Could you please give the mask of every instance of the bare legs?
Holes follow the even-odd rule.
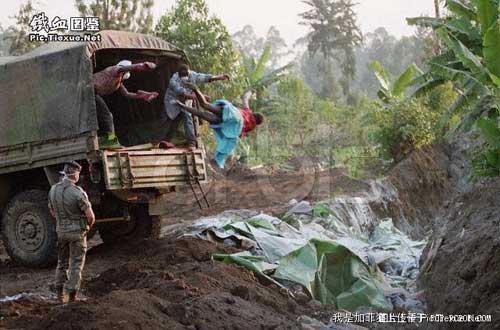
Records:
[[[213,112],[201,110],[194,108],[188,106],[179,101],[176,101],[179,106],[190,113],[201,118],[205,120],[211,124],[218,124],[222,122],[222,118],[214,113]],[[221,110],[220,107],[214,107],[217,108],[219,112],[222,112],[222,108]],[[213,107],[212,105],[209,106]]]
[[[218,124],[222,122],[222,107],[213,105],[208,102],[203,94],[199,90],[196,86],[190,83],[185,83],[186,87],[187,87],[193,90],[201,107],[208,111],[204,111],[187,106],[179,101],[176,102],[185,110],[196,116],[197,116],[207,121],[212,124]]]

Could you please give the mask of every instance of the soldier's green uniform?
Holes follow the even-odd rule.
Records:
[[[79,291],[82,276],[81,276],[84,265],[87,246],[87,236],[88,227],[85,212],[91,206],[87,194],[70,180],[66,178],[54,185],[49,192],[49,207],[55,211],[57,224],[56,229],[58,237],[58,262],[56,272],[56,290],[61,293],[63,289],[68,293],[74,295]]]

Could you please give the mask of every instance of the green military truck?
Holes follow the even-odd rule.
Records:
[[[189,63],[183,51],[159,38],[135,33],[112,31],[101,31],[101,42],[69,43],[48,43],[23,56],[0,58],[0,215],[2,240],[11,258],[22,265],[41,266],[52,263],[56,257],[56,245],[55,220],[51,218],[47,204],[47,194],[51,185],[58,181],[63,162],[76,159],[83,167],[80,184],[88,194],[95,211],[99,233],[104,243],[150,235],[157,220],[168,214],[162,203],[178,186],[199,184],[207,181],[205,153],[201,145],[197,150],[178,149],[162,150],[154,147],[154,142],[159,141],[165,133],[159,120],[169,79],[180,63]],[[125,83],[127,89],[133,91],[140,89],[159,92],[160,96],[151,103],[125,99],[117,93],[104,98],[114,115],[116,131],[122,145],[128,147],[117,150],[101,150],[98,143],[96,110],[92,74],[125,59],[135,62],[153,61],[159,67],[153,72],[135,73]]]

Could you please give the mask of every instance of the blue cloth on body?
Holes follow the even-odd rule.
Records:
[[[223,107],[223,112],[222,123],[216,125],[214,124],[209,126],[213,131],[215,136],[217,145],[214,158],[220,168],[224,168],[225,162],[235,149],[239,141],[239,137],[243,128],[243,118],[238,108],[226,100],[217,100],[212,103],[213,105]]]

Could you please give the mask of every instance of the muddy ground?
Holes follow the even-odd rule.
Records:
[[[89,251],[87,265],[84,272],[83,293],[87,300],[63,307],[55,303],[53,299],[27,298],[20,301],[0,304],[0,328],[13,329],[306,329],[301,325],[304,314],[325,321],[336,312],[330,307],[322,307],[311,301],[292,299],[273,285],[263,283],[247,270],[211,261],[210,254],[235,251],[211,243],[190,239],[167,239],[151,240],[113,246],[97,245]],[[424,294],[429,313],[460,314],[491,314],[494,322],[479,324],[423,324],[412,326],[364,325],[374,329],[500,329],[500,181],[467,182],[468,166],[460,147],[443,145],[423,148],[394,168],[383,182],[383,187],[394,187],[398,193],[391,194],[379,205],[372,205],[375,211],[392,215],[398,227],[415,238],[430,237],[430,242],[421,259],[421,277],[419,285]],[[236,172],[220,178],[206,188],[212,208],[208,210],[198,210],[195,200],[187,189],[177,193],[167,203],[172,212],[170,217],[163,219],[167,228],[175,228],[176,224],[230,209],[249,209],[279,215],[284,212],[290,199],[317,201],[343,194],[354,196],[361,195],[372,188],[368,183],[349,178],[340,170],[327,172],[284,173],[268,176],[244,172]],[[4,259],[0,265],[0,297],[30,291],[50,298],[49,284],[53,276],[53,269],[34,270],[18,267]]]
[[[333,310],[305,301],[299,303],[269,283],[262,283],[250,272],[242,268],[211,261],[210,257],[214,253],[236,252],[208,242],[191,239],[173,239],[169,237],[161,240],[146,240],[132,244],[104,245],[94,239],[87,256],[87,261],[83,276],[82,294],[87,300],[64,307],[57,305],[49,287],[53,279],[53,269],[34,270],[16,266],[3,254],[0,269],[0,297],[9,296],[23,292],[37,294],[19,301],[0,304],[0,328],[13,329],[295,329],[301,328],[297,318],[303,315],[313,316],[327,321]],[[290,173],[267,177],[259,175],[233,173],[205,188],[212,206],[210,210],[200,210],[189,190],[184,190],[172,197],[170,208],[175,210],[166,221],[170,224],[189,221],[201,216],[215,214],[227,209],[246,208],[278,215],[285,211],[287,203],[292,199],[323,200],[340,193],[353,194],[366,188],[366,184],[346,176],[341,170],[330,172]]]
[[[213,329],[296,329],[300,326],[296,321],[299,316],[306,314],[311,315],[320,310],[319,306],[299,304],[276,288],[259,282],[252,273],[242,268],[211,261],[210,257],[214,253],[235,252],[211,243],[195,239],[182,239],[173,241],[163,241],[149,240],[131,245],[122,245],[107,249],[103,244],[90,251],[83,285],[86,301],[63,307],[50,300],[42,302],[38,299],[2,304],[2,315],[7,318],[2,322],[2,326],[9,329]],[[24,288],[39,292],[47,291],[46,283],[51,280],[52,272],[48,270],[29,274],[23,269],[10,268],[9,274],[4,274],[4,279],[13,281],[20,277]]]

